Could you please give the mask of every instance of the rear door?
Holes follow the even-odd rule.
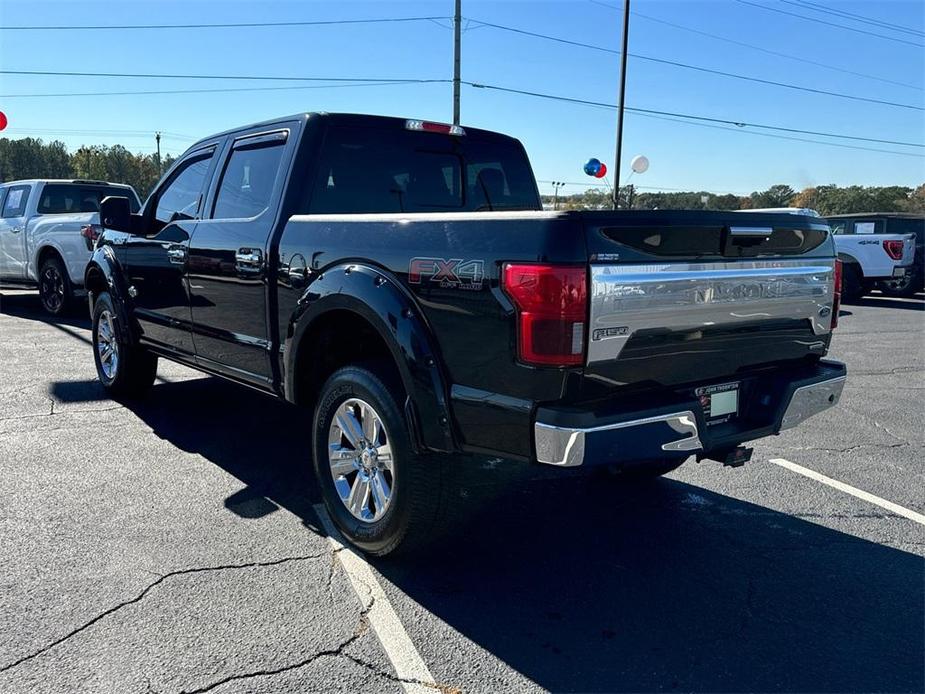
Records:
[[[295,139],[293,133],[296,123],[282,127],[246,132],[235,137],[228,149],[209,200],[210,210],[196,228],[189,247],[188,276],[196,357],[203,366],[263,386],[272,384],[271,361],[269,357],[271,342],[267,319],[268,279],[273,267],[269,257],[269,239],[279,214],[280,201]]]
[[[145,235],[128,237],[121,251],[130,284],[130,293],[134,293],[134,314],[141,328],[144,340],[162,349],[191,357],[194,351],[190,329],[190,306],[185,274],[189,241],[202,213],[205,190],[214,170],[218,143],[194,150],[177,164],[169,176],[147,201],[144,214]]]
[[[31,191],[31,186],[27,184],[8,186],[0,211],[0,277],[9,280],[23,280],[26,276],[27,257],[25,232],[27,207]]]

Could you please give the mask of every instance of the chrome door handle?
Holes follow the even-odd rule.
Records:
[[[10,228],[11,233],[19,233],[24,230],[22,226],[18,227],[14,227]]]
[[[183,247],[178,247],[176,248],[171,248],[167,250],[167,255],[171,263],[176,263],[181,264],[185,262],[187,257],[187,250]]]
[[[247,249],[241,248],[235,254],[235,260],[237,265],[253,268],[259,268],[263,263],[263,257],[262,252],[258,249]]]

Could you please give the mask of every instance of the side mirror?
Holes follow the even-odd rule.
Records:
[[[99,214],[101,226],[105,228],[123,232],[132,233],[132,218],[129,200],[127,197],[115,196],[107,196],[101,200]]]

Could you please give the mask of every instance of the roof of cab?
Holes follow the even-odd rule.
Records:
[[[865,212],[863,213],[849,213],[830,215],[826,215],[826,219],[838,219],[857,218],[878,217],[914,219],[923,219],[925,217],[922,213],[908,212]]]
[[[368,114],[317,112],[305,112],[240,126],[202,138],[192,145],[187,151],[194,149],[211,141],[257,127],[271,127],[294,121],[308,122],[310,120],[322,120],[340,125],[353,126],[389,126],[404,130],[408,120],[424,120]],[[511,136],[492,131],[464,126],[461,126],[467,135],[476,135],[480,137],[488,137],[510,139],[516,139]]]
[[[20,179],[20,180],[1,182],[0,185],[6,186],[13,185],[19,185],[40,183],[47,184],[67,184],[90,185],[97,185],[116,186],[130,188],[130,185],[122,183],[117,183],[99,180],[81,179]]]

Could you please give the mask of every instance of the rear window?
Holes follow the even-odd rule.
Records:
[[[37,208],[37,214],[56,214],[89,213],[98,212],[101,200],[108,196],[117,196],[129,198],[131,212],[137,212],[139,208],[136,196],[128,189],[111,186],[84,185],[78,184],[49,184],[44,187]]]
[[[310,212],[315,213],[370,213],[498,210],[537,210],[540,205],[531,169],[523,149],[516,142],[505,139],[487,140],[425,132],[400,131],[383,128],[332,127],[326,136],[319,161],[318,175],[312,186]]]
[[[925,219],[893,218],[889,218],[887,226],[889,233],[904,234],[915,234],[917,243],[922,244],[925,239]]]

